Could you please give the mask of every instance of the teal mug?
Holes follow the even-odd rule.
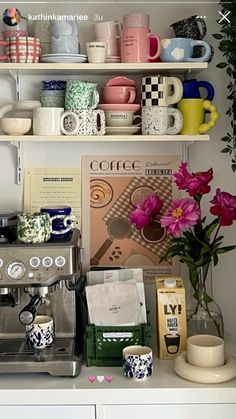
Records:
[[[72,80],[68,80],[66,85],[65,106],[65,110],[73,110],[71,111],[86,109],[95,109],[99,102],[99,94],[97,90],[97,83],[90,82],[84,81]]]

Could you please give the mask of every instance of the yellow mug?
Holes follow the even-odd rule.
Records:
[[[211,101],[202,99],[183,99],[178,102],[177,107],[181,112],[183,117],[183,127],[179,134],[186,135],[197,135],[206,133],[210,129],[215,125],[217,120],[220,116],[215,105]],[[208,122],[205,122],[205,111],[210,111],[210,118]]]

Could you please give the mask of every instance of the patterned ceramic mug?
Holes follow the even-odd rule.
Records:
[[[178,134],[181,130],[183,126],[183,119],[182,115],[180,111],[176,109],[171,107],[157,106],[149,106],[145,107],[142,107],[142,135],[174,135]]]
[[[75,228],[76,222],[76,218],[72,215],[71,214],[71,207],[67,206],[45,206],[40,209],[41,214],[45,214],[49,215],[51,224],[51,234],[50,238],[53,239],[58,239],[67,238],[71,236],[74,226]]]
[[[35,213],[22,213],[17,215],[17,236],[18,240],[24,243],[42,243],[47,242],[50,238],[51,227],[51,223],[49,214],[42,214],[37,212]]]
[[[99,94],[97,90],[97,83],[95,83],[84,81],[72,80],[68,80],[66,88],[65,105],[65,110],[95,109],[99,102]]]
[[[94,110],[84,109],[86,110],[74,111],[67,111],[61,116],[60,127],[62,132],[66,135],[105,135],[105,115],[104,111],[100,110]]]
[[[129,378],[132,378],[139,381],[141,380],[145,380],[152,375],[153,369],[153,360],[152,349],[148,347],[136,345],[137,346],[128,346],[123,349],[123,367],[124,375]]]
[[[54,325],[53,318],[49,316],[43,315],[39,315],[37,316],[36,316],[33,322],[25,327],[26,339],[29,344],[35,348],[41,349],[51,345],[53,343],[54,337]]]

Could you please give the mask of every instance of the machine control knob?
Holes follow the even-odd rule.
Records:
[[[0,260],[0,269],[3,265],[3,261],[1,257]]]
[[[43,266],[47,268],[51,267],[53,263],[53,259],[51,257],[47,256],[48,257],[44,257],[42,261]]]
[[[23,262],[16,260],[18,261],[14,261],[8,264],[7,269],[7,273],[10,278],[14,280],[19,280],[25,275],[26,269],[26,268]]]
[[[56,257],[55,262],[56,266],[61,268],[62,267],[65,265],[66,261],[65,257],[61,256],[57,256],[59,257]]]
[[[40,259],[36,256],[35,256],[31,258],[29,264],[30,262],[30,266],[34,268],[35,268],[39,267],[40,263]]]

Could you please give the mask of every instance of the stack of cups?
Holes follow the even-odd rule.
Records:
[[[40,93],[41,100],[43,108],[44,107],[55,107],[64,108],[65,98],[66,81],[58,80],[51,80],[49,81],[42,81],[41,83],[42,89]]]
[[[120,25],[118,21],[109,21],[105,22],[98,22],[94,23],[94,35],[95,41],[105,43],[107,47],[106,56],[106,62],[115,63],[121,61],[120,56]]]
[[[182,115],[180,111],[170,106],[171,105],[175,104],[181,100],[183,92],[183,86],[181,80],[175,77],[168,77],[160,75],[153,76],[148,76],[142,78],[142,121],[142,135],[176,135],[181,131],[183,123]]]
[[[142,13],[136,13],[132,14],[128,14],[123,16],[123,28],[121,36],[121,62],[140,63],[147,62],[151,60],[155,60],[160,54],[160,40],[158,36],[150,31],[149,26],[149,15]],[[154,41],[154,47],[152,46]],[[150,56],[150,50],[152,51]]]
[[[62,115],[60,123],[61,125],[61,131],[66,135],[105,135],[105,116],[104,111],[95,109],[99,102],[99,94],[97,90],[97,83],[75,80],[68,80],[66,88],[65,105],[66,112]]]

